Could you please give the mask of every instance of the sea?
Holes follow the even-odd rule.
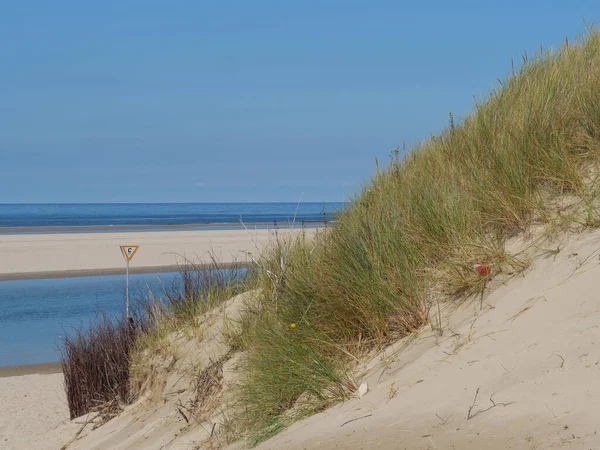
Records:
[[[0,281],[0,367],[58,361],[60,357],[60,344],[65,335],[73,332],[77,329],[84,330],[97,319],[105,315],[113,318],[123,314],[125,306],[125,276],[110,275],[108,276]],[[138,289],[150,289],[159,293],[163,284],[169,285],[179,277],[178,273],[162,273],[158,274],[130,274],[130,290],[133,297]]]
[[[74,204],[0,204],[0,233],[59,232],[122,231],[137,231],[150,230],[204,228],[217,229],[225,227],[230,228],[240,228],[244,225],[263,227],[311,225],[334,220],[336,213],[343,207],[342,203],[302,202],[300,203],[152,203],[120,204],[116,203]]]
[[[0,234],[103,232],[101,231],[141,231],[259,227],[266,228],[292,226],[317,226],[325,221],[332,222],[343,207],[341,203],[319,203],[198,203],[82,204],[0,204]],[[0,367],[60,361],[60,345],[64,335],[89,326],[100,316],[116,317],[123,313],[125,298],[125,275],[105,275],[107,276],[14,280],[0,281]],[[170,286],[179,280],[179,273],[147,273],[130,275],[130,286],[133,297],[136,289],[158,291],[166,284]]]

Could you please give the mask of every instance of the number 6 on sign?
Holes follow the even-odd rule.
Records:
[[[129,321],[130,316],[129,315],[129,263],[139,248],[136,244],[135,246],[120,246],[121,251],[126,261],[126,317]]]
[[[120,247],[124,257],[125,258],[127,262],[131,261],[133,257],[137,251],[139,247],[139,246],[135,245],[137,246],[122,246]]]

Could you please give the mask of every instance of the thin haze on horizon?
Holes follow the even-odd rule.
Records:
[[[473,98],[484,96],[523,54],[560,45],[566,36],[571,40],[584,32],[584,19],[591,23],[598,5],[589,1],[548,7],[547,2],[504,2],[493,6],[477,2],[378,2],[333,0],[296,2],[159,2],[155,1],[61,2],[5,2],[0,8],[0,152],[0,203],[169,202],[286,202],[347,200],[374,171],[376,158],[382,163],[396,145],[415,143],[446,126],[450,110],[458,120],[472,110]]]

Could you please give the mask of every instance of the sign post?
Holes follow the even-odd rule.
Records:
[[[135,245],[125,245],[120,247],[121,251],[125,259],[126,263],[126,318],[129,319],[129,263],[133,258],[133,257],[139,248],[139,246]]]

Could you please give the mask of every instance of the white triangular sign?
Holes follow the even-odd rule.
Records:
[[[126,261],[131,261],[133,257],[137,251],[139,247],[140,246],[134,245],[135,246],[128,245],[130,246],[120,246],[121,250]]]

